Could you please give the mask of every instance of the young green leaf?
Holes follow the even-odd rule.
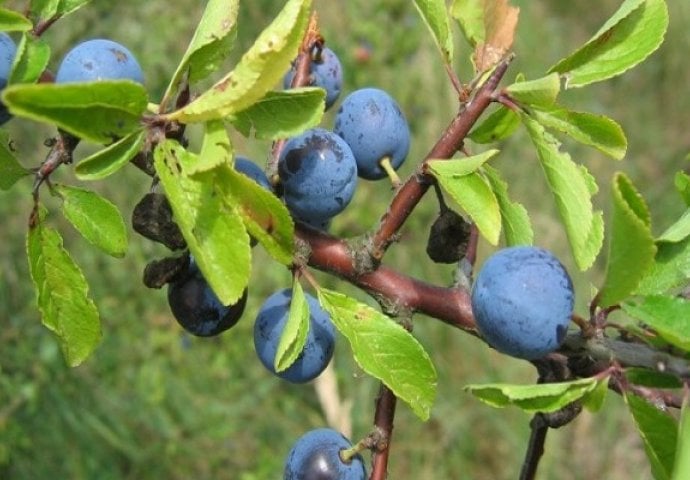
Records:
[[[268,91],[282,78],[296,54],[307,25],[311,6],[311,0],[289,0],[273,22],[264,30],[251,48],[247,51],[233,71],[224,77],[208,90],[182,109],[168,115],[171,120],[178,120],[184,123],[200,122],[212,119],[220,119],[244,110],[265,96]]]
[[[445,63],[451,65],[453,57],[453,39],[448,12],[446,7],[445,0],[414,0],[415,5],[422,18],[431,32],[437,45],[441,52]]]
[[[511,201],[508,195],[508,185],[500,176],[498,170],[486,164],[483,168],[484,173],[498,201],[501,214],[502,229],[506,242],[507,246],[522,245],[532,245],[534,234],[531,226],[530,219],[526,210],[522,204]]]
[[[521,104],[531,106],[535,105],[542,106],[549,106],[555,103],[557,97],[560,91],[560,79],[558,74],[554,73],[541,78],[529,81],[519,81],[510,85],[506,89],[507,93]]]
[[[471,393],[484,403],[494,407],[501,408],[512,405],[530,413],[541,412],[546,413],[556,411],[594,391],[603,383],[607,385],[608,377],[598,379],[594,377],[565,382],[530,385],[495,384],[471,385],[466,386],[465,390]]]
[[[469,137],[474,143],[484,144],[493,143],[504,139],[510,136],[520,125],[520,118],[515,112],[501,105],[497,110],[493,112],[480,124],[470,132]]]
[[[30,227],[27,237],[27,252],[31,277],[36,290],[38,307],[42,315],[42,323],[58,337],[66,362],[71,366],[76,366],[82,363],[94,350],[101,338],[101,329],[99,316],[96,306],[88,296],[88,285],[81,271],[62,245],[62,238],[57,231],[44,225],[45,210],[41,207],[35,224]]]
[[[318,289],[318,296],[321,306],[329,313],[336,328],[348,339],[355,359],[364,371],[383,382],[399,398],[409,404],[415,414],[423,420],[427,420],[435,398],[437,375],[430,358],[422,346],[409,332],[389,318],[374,309],[340,293],[324,289]]]
[[[205,78],[216,71],[233,48],[237,32],[237,19],[239,8],[239,0],[209,0],[206,5],[205,10],[189,45],[167,88],[164,98],[169,98],[178,87],[185,73],[189,72],[188,79],[189,83],[193,84]]]
[[[65,217],[86,240],[106,253],[115,257],[124,257],[127,247],[127,232],[124,221],[117,207],[109,201],[92,191],[65,185],[54,185],[55,192],[63,199],[62,210]]]
[[[49,44],[41,38],[25,33],[22,37],[17,47],[17,51],[8,83],[10,84],[19,83],[33,83],[37,81],[47,67],[50,57],[51,50]]]
[[[259,241],[269,254],[277,261],[285,265],[290,265],[293,261],[294,239],[294,224],[289,212],[285,206],[275,195],[264,188],[251,179],[235,170],[227,165],[222,165],[215,170],[219,187],[222,191],[227,202],[235,206],[247,229],[252,236]]]
[[[26,31],[31,30],[33,26],[32,22],[19,12],[4,8],[0,8],[0,31]]]
[[[690,208],[680,218],[663,233],[660,236],[656,241],[663,242],[670,242],[674,243],[679,242],[690,236]]]
[[[268,92],[265,97],[261,99],[246,109],[234,114],[227,119],[247,138],[254,129],[255,138],[273,140],[295,136],[310,128],[317,126],[321,122],[325,109],[325,89],[309,87],[277,92]]]
[[[32,19],[37,23],[42,20],[47,20],[57,15],[59,10],[60,4],[62,0],[31,0],[29,12]]]
[[[658,480],[671,478],[677,442],[678,427],[675,419],[636,395],[626,394],[624,397],[644,444],[646,452],[651,464],[651,468],[654,478]]]
[[[75,175],[81,180],[97,180],[102,179],[116,172],[136,156],[143,146],[146,135],[146,131],[142,130],[133,132],[114,143],[80,161],[75,167]]]
[[[659,294],[667,292],[682,286],[690,279],[690,238],[686,238],[685,240],[675,243],[662,242],[657,244],[657,252],[654,263],[652,267],[641,281],[635,293],[642,295],[646,295]]]
[[[643,198],[636,190],[632,183],[625,174],[619,172],[614,177],[612,187],[612,212],[608,258],[604,283],[599,293],[599,304],[603,307],[614,305],[625,298],[634,291],[653,264],[656,252],[656,247],[651,230],[649,210]]]
[[[682,409],[680,418],[676,452],[674,465],[671,480],[685,480],[690,478],[690,405],[686,396]]]
[[[563,133],[583,144],[594,147],[603,153],[617,160],[623,159],[627,149],[627,140],[621,127],[614,121],[606,116],[568,110],[561,107],[555,106],[551,108],[541,107],[533,108],[530,113],[543,126]]]
[[[283,331],[278,345],[274,362],[274,368],[276,372],[282,372],[291,366],[297,359],[304,349],[309,329],[309,323],[310,313],[309,306],[300,283],[296,279],[293,284],[289,315]]]
[[[622,308],[627,314],[654,329],[664,340],[686,352],[690,352],[690,300],[674,296],[653,295],[627,301],[622,304]]]
[[[578,50],[552,67],[548,72],[558,72],[566,77],[566,88],[582,86],[614,77],[628,70],[644,60],[660,46],[668,26],[668,10],[664,0],[626,0],[619,9],[591,39]]]
[[[0,130],[0,190],[9,190],[18,180],[31,173],[29,169],[24,168],[15,157],[10,147],[10,141],[8,133],[4,130]]]
[[[95,143],[107,144],[140,128],[140,119],[147,105],[147,95],[143,85],[127,80],[55,84],[17,84],[6,87],[1,98],[12,114],[55,125],[72,134]]]
[[[242,295],[249,279],[251,264],[251,255],[248,235],[240,215],[234,205],[224,199],[214,171],[199,173],[192,178],[187,175],[186,168],[198,161],[195,155],[187,151],[175,141],[167,140],[157,146],[154,152],[154,165],[172,208],[175,219],[204,277],[224,305],[234,304]]]
[[[528,115],[524,114],[521,117],[534,144],[549,186],[553,194],[562,220],[565,226],[570,245],[578,267],[582,270],[586,270],[592,265],[602,246],[604,225],[602,212],[593,210],[591,197],[597,190],[596,182],[584,166],[575,164],[568,153],[560,151],[560,142],[547,132],[542,125]]]
[[[493,245],[498,244],[501,228],[501,213],[499,203],[493,190],[484,176],[478,171],[461,176],[435,170],[442,164],[451,162],[446,161],[442,162],[430,162],[430,171],[434,174],[443,190],[450,194],[454,201],[463,208],[475,223],[483,236]],[[461,160],[454,163],[462,163]]]
[[[196,163],[189,165],[187,171],[189,176],[193,176],[201,172],[208,172],[223,164],[231,164],[234,158],[234,151],[224,122],[220,120],[212,120],[204,123],[204,133],[202,145]]]
[[[457,178],[471,174],[475,172],[489,160],[498,154],[500,150],[494,149],[475,155],[459,159],[441,160],[428,160],[428,165],[433,174],[438,177]]]

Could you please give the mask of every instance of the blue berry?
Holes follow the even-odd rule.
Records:
[[[347,463],[340,458],[340,451],[351,448],[351,442],[338,431],[327,428],[320,428],[308,432],[298,439],[290,451],[286,460],[284,472],[284,480],[363,480],[367,478],[364,463],[362,458],[358,453]]]
[[[105,39],[92,39],[79,44],[69,51],[60,65],[55,78],[55,83],[80,82],[103,80],[109,80],[128,79],[143,84],[143,72],[135,57],[128,49],[116,42]]]
[[[342,139],[333,133],[323,129],[315,128],[289,140],[280,154],[278,168],[279,175],[282,182],[284,198],[288,208],[296,218],[310,224],[319,224],[327,221],[345,209],[353,197],[357,183],[357,165],[349,147]]]
[[[410,132],[407,120],[395,100],[383,90],[372,88],[365,88],[353,92],[345,98],[336,115],[334,132],[343,138],[350,147],[356,159],[359,176],[369,180],[378,180],[391,174],[380,165],[383,159],[388,159],[393,170],[397,170],[407,157],[410,145]]]
[[[339,96],[342,88],[343,76],[341,64],[337,56],[331,49],[324,47],[321,51],[316,53],[312,59],[310,67],[310,73],[312,77],[311,85],[323,88],[326,92],[325,105],[326,109],[330,108],[335,102]],[[285,89],[289,89],[296,72],[294,65],[284,76],[283,83]]]
[[[10,36],[1,31],[0,36],[0,91],[6,87],[9,77],[16,52],[16,45]],[[5,105],[0,103],[0,125],[8,121],[11,117]]]
[[[246,175],[252,179],[257,183],[268,190],[273,190],[270,182],[264,171],[257,165],[246,157],[236,156],[234,165],[236,170]]]
[[[485,261],[474,284],[471,297],[472,308],[478,329],[487,342],[497,350],[511,356],[529,360],[539,358],[557,349],[563,341],[573,312],[574,298],[572,281],[564,267],[552,253],[539,247],[509,247],[499,251]]]
[[[326,367],[332,357],[335,344],[335,332],[329,316],[320,306],[317,300],[309,294],[305,294],[310,310],[310,322],[308,336],[303,350],[294,363],[284,371],[277,373],[274,368],[274,362],[280,338],[288,318],[292,292],[291,289],[285,289],[271,295],[260,308],[254,327],[254,343],[257,354],[263,365],[270,371],[281,378],[293,383],[304,383],[317,377]]]
[[[191,261],[187,272],[182,278],[170,284],[168,288],[168,302],[174,317],[185,330],[194,335],[204,337],[215,336],[232,327],[238,322],[244,310],[247,297],[247,289],[235,305],[224,306],[212,290],[195,263]]]

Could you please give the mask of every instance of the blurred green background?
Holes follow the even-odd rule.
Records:
[[[282,460],[298,435],[327,422],[312,386],[293,386],[272,377],[256,359],[252,343],[253,318],[264,297],[289,283],[290,275],[256,248],[248,307],[239,325],[215,340],[185,336],[168,311],[165,292],[145,289],[140,280],[144,265],[166,251],[132,232],[128,256],[120,260],[108,258],[88,246],[56,213],[49,220],[63,232],[66,246],[83,269],[102,315],[104,338],[94,356],[77,369],[66,368],[54,337],[40,324],[24,254],[24,237],[30,208],[29,179],[0,196],[2,242],[0,246],[0,479],[211,479],[256,480],[282,478]],[[439,374],[438,397],[429,422],[421,423],[404,404],[398,407],[390,467],[390,479],[514,479],[518,475],[529,432],[527,415],[515,410],[493,410],[462,391],[465,384],[491,381],[532,382],[536,376],[528,364],[500,356],[478,341],[427,318],[418,317],[414,332],[430,352]],[[572,157],[595,173],[602,188],[595,201],[607,210],[609,181],[615,170],[626,170],[651,205],[656,233],[662,231],[683,209],[673,192],[673,172],[686,167],[690,143],[687,53],[690,49],[690,2],[670,1],[671,22],[665,45],[643,65],[615,80],[563,95],[562,101],[575,109],[606,113],[621,123],[630,141],[626,160],[616,162],[592,150],[564,141]],[[458,107],[436,50],[410,0],[315,1],[328,45],[339,54],[346,72],[345,93],[364,86],[384,87],[401,103],[413,130],[412,152],[402,174],[408,174],[431,146]],[[124,43],[140,58],[153,102],[158,100],[192,34],[205,2],[195,0],[97,1],[53,26],[45,36],[54,49],[53,70],[73,43],[92,37],[107,37]],[[569,426],[550,433],[539,479],[651,479],[643,448],[618,396],[611,394],[600,415],[583,414]],[[508,78],[522,72],[533,79],[589,38],[618,6],[619,1],[578,2],[514,0],[522,10],[514,49],[518,56]],[[536,243],[557,251],[572,272],[578,290],[578,308],[583,315],[592,288],[601,278],[601,262],[587,274],[576,273],[559,223],[527,137],[521,132],[506,142],[496,163],[510,183],[512,195],[528,207],[536,232]],[[430,263],[422,252],[437,205],[430,195],[411,219],[385,261],[408,273],[443,285],[452,281],[452,269]],[[371,427],[377,384],[354,365],[346,342],[341,338],[336,352],[337,378],[343,403],[351,402],[352,437],[361,439]],[[383,212],[392,192],[383,184],[363,182],[350,208],[333,222],[333,233],[352,236],[368,230]],[[91,186],[117,203],[126,217],[149,186],[148,179],[132,168]],[[238,49],[228,62],[228,69],[284,3],[272,0],[242,1]],[[7,125],[21,160],[26,166],[36,166],[48,150],[41,145],[52,130],[16,119]],[[237,150],[263,164],[271,145],[237,136]],[[469,81],[468,47],[458,40],[457,70],[462,81]],[[321,282],[367,300],[349,287],[319,274]],[[70,168],[62,167],[53,179],[74,184]],[[59,205],[45,191],[43,197],[55,213]],[[76,156],[89,152],[89,146],[80,148]],[[333,126],[330,112],[323,125]],[[491,250],[482,244],[481,256]]]

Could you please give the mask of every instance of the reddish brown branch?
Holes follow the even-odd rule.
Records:
[[[360,274],[355,266],[352,250],[346,242],[322,232],[302,228],[298,228],[296,236],[310,245],[311,253],[308,262],[310,266],[336,275],[363,289],[374,297],[392,306],[410,311],[423,313],[465,330],[475,330],[468,292],[461,288],[452,287],[448,288],[436,286],[405,275],[387,267],[382,266],[371,272]]]
[[[427,155],[425,160],[434,159],[447,159],[451,157],[462,147],[464,140],[472,127],[494,99],[495,90],[506,72],[513,56],[503,60],[489,78],[452,121],[438,141]],[[387,249],[396,237],[397,233],[417,205],[432,183],[432,178],[425,171],[424,162],[418,169],[403,185],[397,192],[388,209],[381,219],[377,230],[373,237],[371,253],[375,260],[380,261]]]
[[[394,423],[394,419],[397,399],[393,392],[384,385],[381,385],[380,393],[376,401],[376,409],[374,421],[377,434],[377,439],[374,452],[372,472],[370,476],[370,480],[385,480],[387,477],[387,472],[388,460],[390,452],[390,445]]]

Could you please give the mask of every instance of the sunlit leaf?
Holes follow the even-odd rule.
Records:
[[[143,146],[146,135],[146,131],[142,130],[133,132],[114,143],[80,161],[75,167],[75,175],[81,180],[96,180],[105,178],[114,173],[124,166],[137,155]]]
[[[273,21],[261,34],[254,44],[244,55],[234,69],[209,89],[183,108],[170,114],[168,118],[187,123],[223,118],[244,110],[265,96],[282,77],[296,55],[308,22],[311,4],[311,0],[289,0]]]
[[[330,315],[335,326],[349,341],[355,360],[365,372],[380,380],[402,400],[410,406],[415,414],[423,420],[427,420],[436,395],[437,377],[435,369],[428,355],[422,346],[408,331],[388,317],[370,307],[340,293],[320,288],[318,294],[320,304]]]
[[[274,361],[274,368],[276,372],[282,372],[291,366],[303,351],[309,329],[309,321],[310,313],[309,306],[300,283],[295,279],[293,285],[288,318],[280,338]]]
[[[414,3],[427,26],[431,32],[437,45],[443,56],[445,63],[450,64],[453,58],[453,39],[449,16],[445,0],[414,0]]]
[[[611,220],[610,237],[605,279],[599,294],[599,302],[602,307],[607,307],[617,303],[625,298],[634,291],[652,266],[656,252],[656,247],[651,230],[649,210],[643,198],[637,191],[627,176],[619,172],[614,178],[612,184],[612,198],[613,208]]]
[[[598,188],[594,179],[582,165],[575,164],[568,153],[560,151],[561,144],[536,121],[524,113],[521,117],[536,148],[538,156],[550,188],[554,196],[559,213],[564,224],[571,248],[578,267],[582,270],[586,270],[592,265],[602,246],[604,225],[602,212],[593,210],[591,198]]]
[[[653,295],[627,301],[622,304],[623,310],[629,315],[655,330],[659,336],[671,344],[690,353],[690,300],[674,296]]]
[[[586,44],[575,52],[552,67],[549,71],[563,74],[566,79],[566,87],[580,87],[595,82],[602,81],[621,74],[644,60],[661,45],[668,25],[668,10],[664,0],[626,0],[619,9]]]
[[[36,290],[38,306],[42,316],[42,323],[58,337],[65,360],[71,366],[77,366],[90,356],[101,339],[101,329],[99,316],[96,306],[88,296],[88,285],[81,271],[62,245],[62,238],[56,230],[44,225],[45,211],[42,207],[35,223],[29,230],[27,237],[27,251],[31,276]]]
[[[507,246],[522,245],[532,245],[534,235],[529,216],[524,206],[520,203],[511,201],[508,195],[508,186],[506,182],[501,179],[498,171],[489,165],[484,165],[483,170],[497,199],[500,208],[501,216],[502,229],[506,242]]]
[[[126,252],[128,240],[127,232],[124,221],[116,206],[95,192],[76,187],[64,185],[54,185],[55,192],[63,199],[62,208],[63,214],[75,228],[86,240],[106,253],[115,257],[123,257]]]

